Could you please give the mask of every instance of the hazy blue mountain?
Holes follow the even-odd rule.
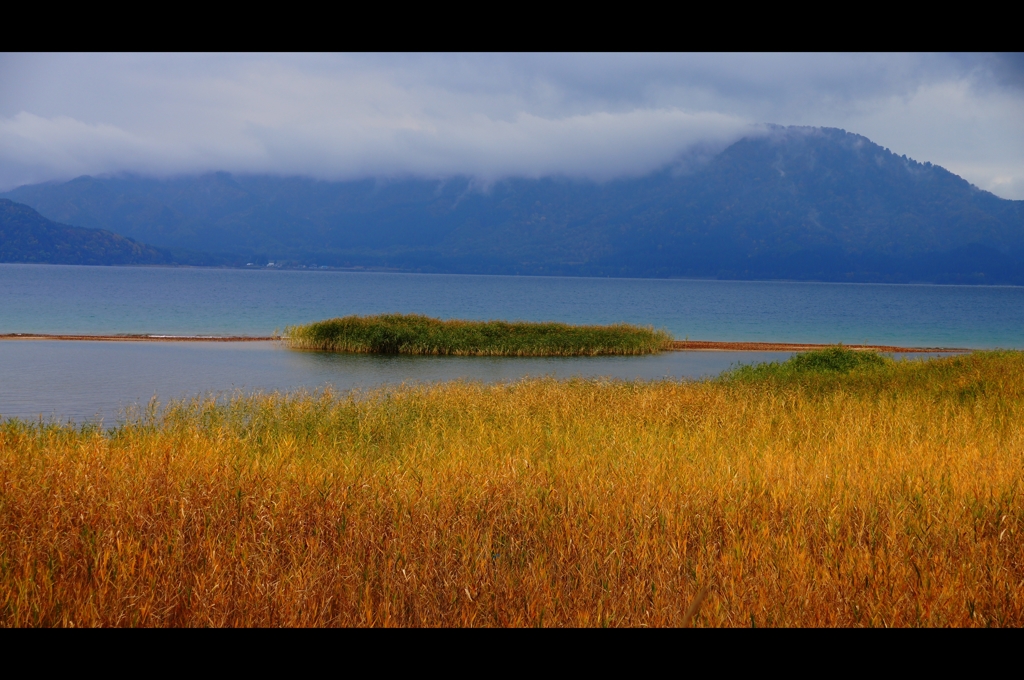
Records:
[[[182,264],[205,265],[224,264],[224,258],[205,254],[175,251],[153,247],[107,230],[84,228],[55,222],[44,217],[31,207],[6,199],[0,199],[0,262],[15,263],[76,264],[99,265],[125,265]]]
[[[77,227],[57,223],[45,218],[29,206],[0,198],[0,262],[68,264],[168,264],[174,261],[173,257],[168,251],[147,246],[131,239],[108,231]]]
[[[162,247],[226,253],[236,261],[387,267],[424,271],[631,276],[681,276],[859,281],[920,281],[1024,284],[1024,201],[1009,201],[980,190],[940,167],[898,156],[861,136],[830,128],[774,128],[769,134],[743,139],[694,169],[668,168],[644,177],[600,183],[562,179],[511,179],[480,188],[466,178],[377,180],[343,182],[220,173],[164,180],[135,177],[80,178],[64,183],[22,187],[3,195],[32,206],[51,219],[115,232]]]

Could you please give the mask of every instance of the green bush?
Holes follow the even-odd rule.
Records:
[[[845,375],[855,371],[863,371],[886,367],[894,364],[892,360],[872,351],[856,351],[837,345],[818,350],[797,354],[784,362],[773,362],[754,365],[743,365],[725,375],[726,379],[742,380],[787,379],[799,379],[804,377]]]
[[[840,345],[798,354],[787,361],[795,372],[824,372],[847,373],[853,370],[864,367],[875,367],[885,365],[889,360],[873,351],[855,351],[845,348]]]

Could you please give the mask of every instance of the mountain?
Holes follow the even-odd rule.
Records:
[[[407,179],[330,182],[305,178],[214,174],[161,180],[141,177],[80,178],[64,183],[21,187],[3,195],[32,206],[51,219],[120,233],[161,247],[223,253],[237,261],[395,268],[422,271],[660,277],[760,278],[841,281],[913,281],[1024,284],[1024,202],[999,199],[940,167],[899,156],[861,136],[836,129],[774,127],[763,134],[742,139],[697,167],[670,167],[646,176],[600,183],[562,179],[508,179],[482,188],[463,176],[444,180]]]
[[[54,222],[44,217],[30,207],[5,199],[0,199],[0,262],[107,265],[112,264],[170,264],[176,262],[169,251],[152,247],[109,231],[76,227]]]

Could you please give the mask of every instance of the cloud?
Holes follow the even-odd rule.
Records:
[[[980,87],[970,77],[922,85],[904,95],[881,98],[871,103],[845,123],[877,143],[921,161],[930,161],[964,177],[981,188],[1007,198],[1024,199],[1024,125],[1024,100],[1012,91]]]
[[[1024,176],[1024,91],[1018,84],[1019,58],[994,55],[587,55],[57,55],[0,56],[0,188],[85,174],[139,173],[160,176],[218,170],[305,175],[330,179],[399,175],[446,176],[466,173],[487,182],[505,176],[562,176],[602,179],[644,173],[685,158],[693,148],[718,148],[769,123],[844,127],[919,160],[963,168],[969,181],[1017,199]]]
[[[5,160],[0,169],[0,182],[24,173],[45,179],[54,174],[77,175],[88,173],[107,173],[123,171],[127,168],[141,172],[158,172],[183,160],[183,150],[163,141],[138,135],[109,124],[88,124],[66,116],[45,118],[24,111],[11,118],[0,118],[0,156]]]
[[[693,146],[712,143],[722,146],[755,129],[741,119],[717,113],[692,114],[675,109],[645,109],[618,113],[598,112],[552,119],[522,112],[508,121],[478,114],[452,118],[400,118],[368,122],[355,133],[347,126],[306,129],[299,131],[264,128],[252,132],[266,150],[268,165],[286,172],[310,171],[326,177],[389,176],[408,174],[431,176],[472,175],[488,182],[506,176],[534,177],[556,175],[604,180],[625,175],[640,175],[675,161]]]
[[[756,133],[757,129],[740,119],[717,113],[690,114],[672,108],[614,113],[603,112],[552,119],[521,113],[511,120],[498,120],[479,114],[457,118],[425,119],[400,116],[359,121],[331,119],[290,126],[246,121],[235,134],[180,140],[175,134],[153,135],[134,133],[109,124],[89,124],[64,116],[46,118],[23,112],[0,122],[0,183],[8,186],[87,174],[107,174],[127,171],[160,176],[216,170],[307,175],[328,179],[412,175],[439,177],[466,174],[487,182],[509,176],[538,177],[556,175],[604,180],[645,173],[680,160],[692,147],[723,146],[745,134]]]
[[[1015,53],[998,53],[991,56],[987,67],[1001,85],[1015,87],[1024,91],[1024,53],[1019,52]]]

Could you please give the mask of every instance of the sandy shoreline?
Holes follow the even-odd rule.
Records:
[[[16,334],[0,334],[0,340],[52,340],[75,341],[111,341],[152,342],[247,342],[280,340],[280,337],[266,336],[242,336],[158,335],[128,334],[123,335],[49,334]]]
[[[781,351],[800,352],[821,349],[832,345],[812,343],[741,342],[696,341],[672,341],[670,349],[677,351]],[[965,348],[923,347],[904,347],[880,345],[870,345],[852,344],[843,346],[848,349],[860,351],[875,351],[893,353],[968,352],[973,350]]]
[[[139,342],[261,342],[281,340],[283,338],[272,336],[237,336],[163,335],[141,334],[107,335],[67,334],[34,334],[15,333],[11,334],[0,334],[0,340],[51,340],[74,341]],[[668,349],[675,351],[781,351],[798,352],[819,349],[830,345],[811,343],[738,342],[685,340],[673,341]],[[967,352],[967,348],[921,347],[903,347],[880,345],[844,345],[850,349],[855,350],[897,353]]]

